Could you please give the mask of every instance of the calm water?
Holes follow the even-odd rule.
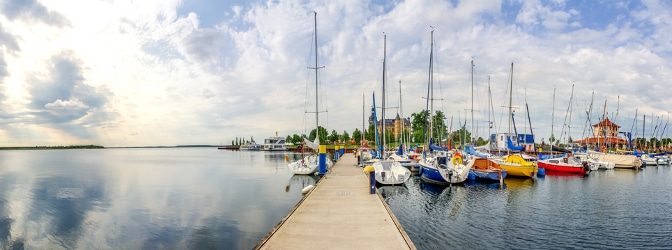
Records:
[[[235,151],[225,151],[212,148],[166,148],[162,149],[135,149],[0,151],[0,248],[57,249],[251,249],[284,217],[301,198],[300,189],[316,182],[314,177],[293,175],[286,167],[283,153]],[[642,171],[621,170],[596,172],[587,177],[555,176],[532,180],[507,179],[504,188],[497,184],[444,187],[426,184],[414,177],[403,187],[383,187],[379,189],[418,249],[437,249],[460,248],[466,249],[613,248],[672,249],[672,172],[669,167],[650,167]]]
[[[394,213],[418,249],[586,249],[672,249],[672,172],[669,166],[661,167],[650,167],[642,171],[616,170],[593,172],[588,177],[566,176],[549,176],[538,179],[506,179],[503,189],[499,184],[470,184],[463,186],[444,187],[425,183],[416,177],[410,180],[405,187],[385,187],[380,189]]]
[[[283,153],[225,151],[214,148],[168,148],[162,149],[48,150],[34,151],[0,151],[0,243],[3,249],[24,247],[31,249],[250,249],[280,221],[301,198],[301,188],[316,181],[311,178],[297,179],[287,170]]]

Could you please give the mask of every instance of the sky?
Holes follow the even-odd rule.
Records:
[[[672,105],[672,59],[672,3],[668,1],[440,1],[428,0],[382,1],[338,0],[331,1],[105,0],[75,1],[3,0],[0,9],[0,146],[70,145],[141,146],[200,144],[229,144],[238,137],[262,142],[266,137],[309,133],[315,126],[315,86],[318,90],[318,124],[331,131],[352,133],[369,116],[374,90],[377,105],[381,105],[383,77],[386,83],[386,117],[408,117],[427,108],[427,99],[432,30],[434,35],[433,61],[434,109],[445,113],[454,130],[463,125],[479,136],[508,131],[508,108],[510,99],[518,132],[532,130],[538,142],[552,134],[561,139],[561,133],[576,139],[586,137],[586,124],[597,123],[601,117],[608,117],[634,136],[662,137]],[[314,37],[316,19],[318,78],[316,85]],[[474,64],[472,96],[471,60]],[[494,121],[493,129],[487,128],[490,120]]]

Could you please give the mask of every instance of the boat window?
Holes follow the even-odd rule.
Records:
[[[560,162],[557,160],[549,160],[550,163],[555,163],[556,164]]]

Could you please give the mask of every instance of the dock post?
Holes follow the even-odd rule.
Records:
[[[326,145],[319,145],[319,172],[318,174],[322,175],[326,174]]]
[[[375,173],[375,169],[374,167],[369,165],[364,168],[364,172],[368,173],[369,177],[369,180],[370,194],[376,194],[376,188]]]
[[[334,161],[338,161],[339,156],[339,152],[340,153],[338,148],[339,146],[337,145],[335,146],[334,147]]]

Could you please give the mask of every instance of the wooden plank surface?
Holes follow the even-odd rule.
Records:
[[[345,154],[320,181],[317,186],[275,227],[254,249],[415,249],[413,244],[395,218],[380,195],[370,193],[368,176],[356,164],[356,159],[353,154]]]

